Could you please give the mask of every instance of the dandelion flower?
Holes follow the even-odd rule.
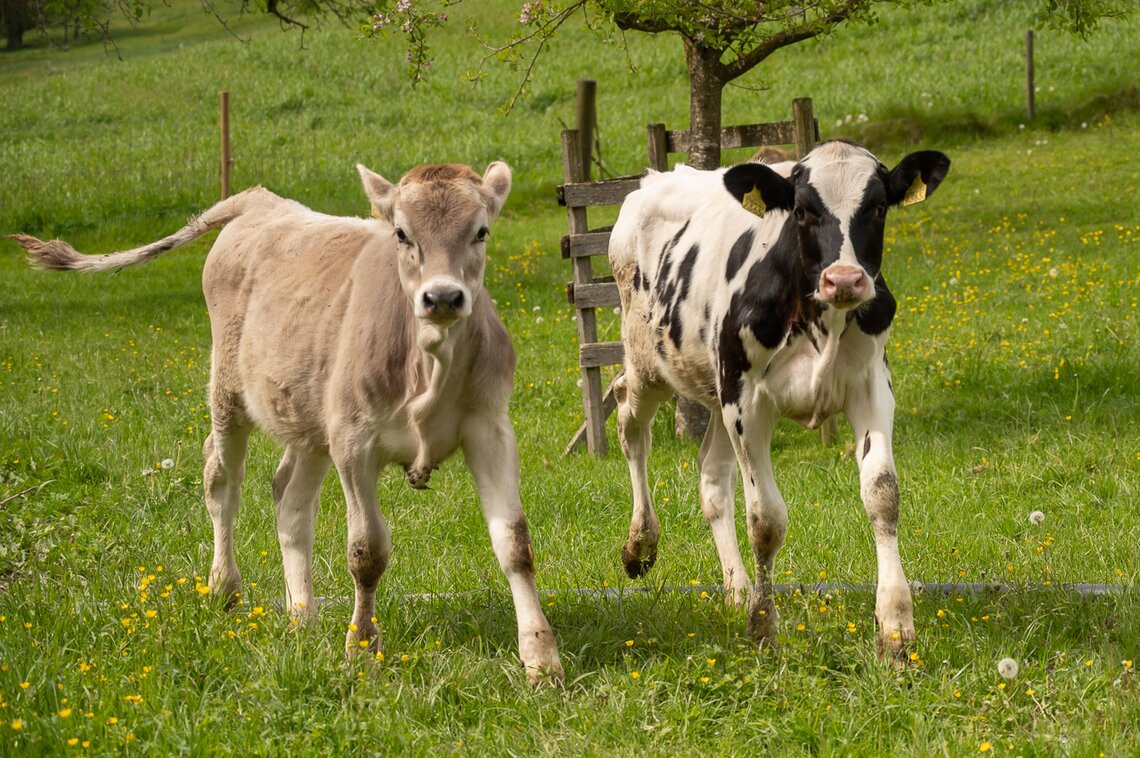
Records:
[[[631,678],[636,680],[640,678],[640,673],[637,671],[632,671],[630,674]]]
[[[64,708],[59,710],[58,715],[61,718],[66,718],[70,717],[73,712],[72,708]]]
[[[1044,522],[1045,516],[1043,512],[1039,510],[1035,510],[1029,514],[1029,520],[1032,524],[1036,525],[1040,525]]]
[[[628,647],[632,647],[635,643],[635,641],[631,639],[626,641],[625,644]]]
[[[1018,676],[1019,666],[1015,659],[1007,657],[1000,660],[997,666],[999,674],[1005,679],[1011,680]]]
[[[78,738],[73,737],[67,740],[67,745],[72,747],[77,746],[79,742]]]
[[[988,752],[991,748],[991,743],[988,741],[982,741],[979,747],[979,752],[984,753]]]

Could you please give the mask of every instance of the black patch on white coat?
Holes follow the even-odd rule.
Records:
[[[730,311],[721,323],[716,352],[718,375],[719,396],[722,407],[739,402],[741,397],[743,376],[752,368],[739,334],[740,330],[734,311]]]
[[[726,282],[731,281],[744,263],[752,249],[754,237],[754,230],[750,228],[743,232],[733,244],[731,248],[727,261],[725,279]]]

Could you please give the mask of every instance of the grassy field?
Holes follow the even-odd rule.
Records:
[[[949,179],[927,204],[891,212],[885,273],[901,303],[889,348],[898,403],[895,452],[902,491],[901,553],[909,578],[931,582],[1006,582],[1020,589],[1007,594],[929,593],[916,597],[917,658],[901,673],[877,663],[869,593],[784,594],[779,650],[759,655],[743,635],[744,615],[703,589],[721,574],[697,501],[696,446],[672,439],[661,413],[651,465],[663,534],[659,562],[643,583],[626,580],[618,557],[628,524],[629,482],[623,459],[559,455],[581,420],[574,324],[563,293],[570,272],[557,253],[566,215],[555,205],[559,130],[573,120],[575,78],[597,77],[603,159],[614,175],[642,169],[646,122],[686,125],[687,90],[678,42],[631,36],[627,53],[568,25],[522,104],[507,118],[496,111],[517,80],[496,69],[477,90],[458,80],[480,54],[459,23],[438,40],[434,78],[412,91],[405,86],[399,41],[365,41],[333,23],[300,38],[258,18],[235,23],[241,44],[192,4],[179,2],[116,37],[122,61],[97,43],[0,55],[0,231],[62,237],[91,253],[133,246],[165,235],[217,198],[217,90],[232,92],[235,187],[260,183],[323,211],[361,215],[368,210],[352,165],[359,160],[393,180],[421,161],[511,162],[516,186],[489,245],[488,283],[520,354],[512,411],[523,461],[523,491],[547,610],[562,649],[566,688],[532,693],[517,665],[511,599],[492,555],[470,477],[456,460],[433,476],[433,491],[411,492],[395,470],[380,478],[380,499],[393,531],[394,553],[378,602],[385,661],[346,661],[341,651],[352,585],[344,561],[344,509],[335,477],[326,482],[314,568],[319,593],[331,599],[314,628],[295,630],[277,608],[284,591],[268,484],[280,452],[265,436],[253,439],[236,552],[246,581],[245,606],[229,613],[199,591],[210,562],[210,524],[200,494],[209,336],[199,277],[208,239],[143,268],[102,278],[31,272],[9,240],[0,259],[0,753],[7,755],[327,754],[494,755],[1137,755],[1140,700],[1133,662],[1140,651],[1140,378],[1140,206],[1140,96],[1135,71],[1140,18],[1111,23],[1087,42],[1038,33],[1039,119],[1024,122],[1021,49],[1029,3],[969,0],[794,47],[776,58],[726,95],[726,124],[788,117],[792,97],[811,95],[824,135],[864,139],[890,165],[918,145],[945,150],[955,162]],[[788,423],[777,431],[773,466],[790,511],[789,539],[776,564],[787,583],[873,583],[876,562],[850,453]],[[488,33],[508,34],[513,2],[480,3]],[[1112,596],[1086,600],[1061,588],[1079,582],[1119,585]],[[1004,656],[1020,662],[1020,674],[1005,681],[995,667]],[[616,598],[574,591],[609,587],[625,593]]]

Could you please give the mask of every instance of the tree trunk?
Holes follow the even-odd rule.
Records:
[[[23,49],[23,36],[30,27],[29,16],[29,11],[26,0],[0,0],[0,18],[5,29],[6,43],[6,50],[11,51]]]
[[[690,83],[690,146],[688,158],[689,165],[699,169],[714,169],[720,167],[722,93],[725,81],[721,58],[723,51],[701,47],[686,38],[684,45]],[[675,417],[675,431],[678,436],[690,436],[697,439],[702,438],[709,422],[709,412],[700,404],[678,396]]]
[[[684,44],[690,83],[690,146],[688,163],[695,168],[709,170],[720,168],[720,145],[722,93],[725,83],[720,59],[723,51],[700,47],[686,39]]]

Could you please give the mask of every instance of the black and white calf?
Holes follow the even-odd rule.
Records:
[[[772,596],[773,559],[786,538],[787,510],[773,477],[769,447],[777,418],[786,416],[812,428],[842,410],[854,429],[862,499],[874,530],[878,560],[877,617],[881,648],[899,652],[914,635],[912,602],[897,548],[899,489],[892,455],[893,395],[884,348],[897,304],[881,273],[885,219],[889,206],[919,202],[934,191],[949,170],[948,158],[938,151],[913,152],[890,170],[866,149],[844,141],[823,142],[799,163],[739,165],[727,170],[701,171],[682,166],[669,173],[651,173],[625,201],[610,238],[609,258],[621,292],[626,372],[616,385],[619,437],[631,471],[634,514],[622,557],[630,577],[640,576],[654,563],[659,536],[647,475],[652,420],[659,406],[674,390],[709,407],[712,417],[699,452],[701,504],[718,550],[729,599],[741,603],[750,589],[737,541],[733,517],[737,464],[741,473],[756,574],[750,597],[748,631],[757,641],[774,638],[776,617]]]

